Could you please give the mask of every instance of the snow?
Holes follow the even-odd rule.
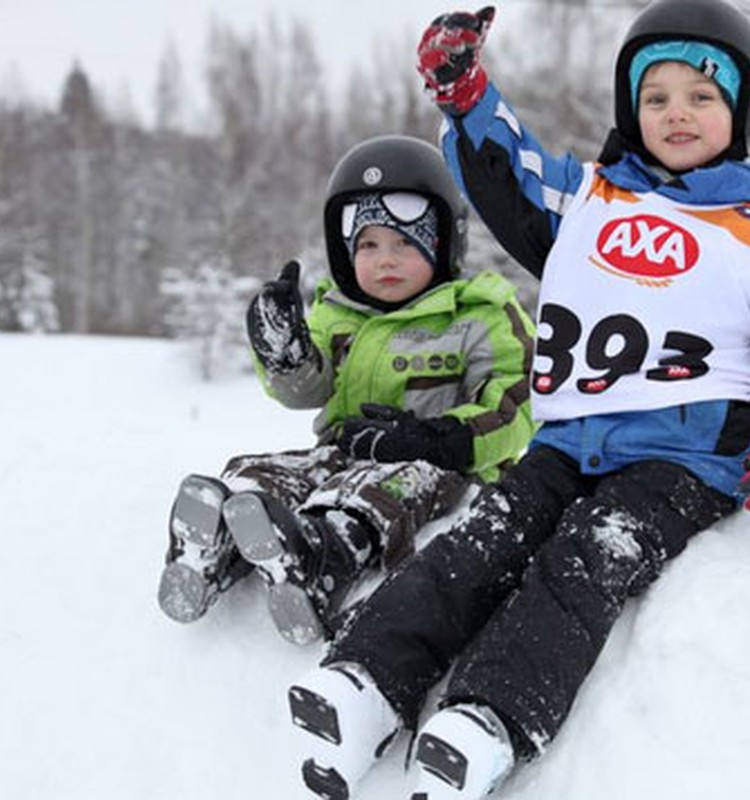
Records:
[[[310,445],[312,412],[287,411],[265,398],[252,375],[228,377],[209,385],[196,379],[183,344],[115,338],[14,336],[0,334],[0,496],[3,508],[2,577],[0,581],[0,796],[9,800],[165,800],[245,800],[249,797],[306,798],[290,751],[285,688],[318,661],[324,647],[296,648],[278,637],[268,618],[261,586],[253,576],[199,622],[182,626],[162,616],[154,599],[166,543],[165,528],[172,497],[182,476],[190,472],[216,473],[230,455]],[[596,800],[742,798],[750,797],[750,774],[745,767],[750,736],[750,515],[743,513],[700,535],[642,599],[630,603],[585,685],[562,732],[542,759],[519,770],[500,795],[509,800]],[[360,800],[408,797],[409,781],[402,772],[407,743],[404,738],[362,783]]]

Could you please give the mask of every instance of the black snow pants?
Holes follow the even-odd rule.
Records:
[[[518,757],[532,758],[556,735],[628,597],[641,593],[659,574],[664,564],[683,550],[690,537],[735,510],[734,500],[711,489],[682,467],[662,461],[644,461],[605,476],[582,476],[577,463],[554,449],[540,447],[529,452],[498,484],[484,486],[462,524],[430,541],[423,550],[382,584],[335,639],[324,664],[346,661],[362,664],[409,727],[415,725],[427,691],[454,665],[441,703],[468,701],[489,705],[506,722]]]

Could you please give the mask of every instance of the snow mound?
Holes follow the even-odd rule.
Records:
[[[3,499],[3,573],[0,594],[0,794],[9,800],[245,800],[249,797],[308,798],[291,759],[285,687],[319,660],[323,646],[296,649],[275,634],[265,609],[262,587],[252,576],[201,621],[184,627],[161,616],[155,600],[170,502],[182,476],[190,472],[216,473],[233,453],[270,451],[311,444],[311,413],[285,411],[266,398],[254,378],[245,375],[213,384],[196,382],[183,345],[143,340],[0,335],[0,368],[4,377],[0,401],[0,495]],[[566,726],[543,758],[519,770],[501,794],[509,800],[630,800],[634,798],[743,800],[750,795],[750,775],[745,766],[750,736],[744,715],[750,704],[750,514],[738,514],[697,538],[643,599],[630,603],[578,699]],[[361,800],[408,797],[409,780],[402,773],[407,744],[404,739],[363,782]]]

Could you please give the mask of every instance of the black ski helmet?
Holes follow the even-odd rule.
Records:
[[[363,141],[348,151],[335,166],[328,184],[324,212],[324,230],[331,274],[339,287],[349,298],[372,305],[372,299],[363,293],[356,282],[352,263],[342,234],[342,214],[344,206],[353,195],[376,192],[381,194],[398,191],[414,192],[426,196],[435,206],[438,216],[438,243],[433,285],[451,280],[460,273],[466,248],[468,208],[457,189],[438,148],[420,139],[408,136],[391,134],[378,136]]]
[[[747,154],[746,141],[750,91],[750,20],[738,8],[724,0],[656,0],[636,17],[625,36],[616,62],[614,96],[617,133],[635,150],[643,150],[643,145],[636,110],[632,103],[629,71],[634,56],[643,46],[653,42],[676,40],[695,40],[714,45],[728,54],[734,59],[742,77],[739,94],[733,116],[733,138],[727,156],[742,160]]]

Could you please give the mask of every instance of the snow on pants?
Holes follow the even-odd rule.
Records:
[[[426,693],[454,663],[441,704],[469,701],[490,705],[506,723],[519,757],[534,757],[558,731],[628,597],[637,595],[658,576],[664,563],[681,552],[690,538],[736,508],[731,499],[706,486],[681,466],[648,460],[604,476],[581,476],[577,463],[552,448],[534,448],[497,484],[484,486],[461,525],[437,537],[380,586],[335,640],[323,663],[347,661],[363,664],[408,726],[415,725]]]
[[[413,552],[416,534],[426,523],[443,515],[453,508],[467,487],[468,479],[458,472],[446,470],[424,461],[387,463],[353,460],[335,446],[323,446],[315,448],[260,455],[241,455],[230,459],[220,477],[234,491],[253,490],[266,492],[297,512],[319,514],[332,510],[340,510],[365,523],[375,537],[376,552],[381,555],[386,566],[391,567]]]

